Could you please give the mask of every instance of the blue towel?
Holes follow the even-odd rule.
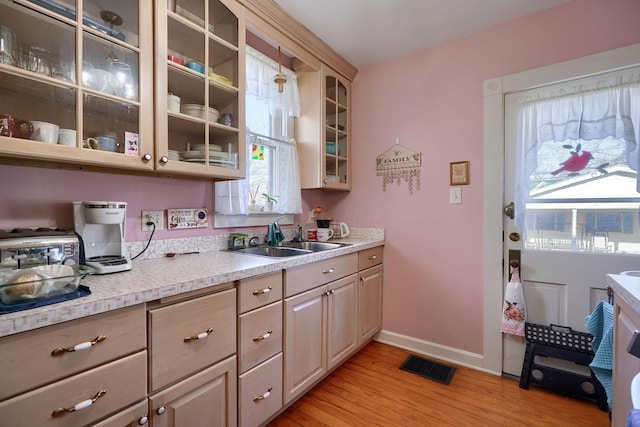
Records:
[[[279,226],[273,223],[268,225],[267,240],[267,244],[270,246],[276,246],[285,239],[284,233],[281,231]]]
[[[605,301],[601,301],[596,306],[591,314],[587,317],[585,326],[593,336],[591,345],[595,355],[589,366],[607,393],[607,402],[610,409],[612,406],[612,377],[613,355],[613,306]]]
[[[640,409],[633,409],[629,412],[627,420],[626,427],[640,427]]]

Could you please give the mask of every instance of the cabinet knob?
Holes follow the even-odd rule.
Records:
[[[145,153],[142,158],[144,158],[142,159],[148,161],[152,160],[152,155],[149,153]]]
[[[167,156],[163,156],[160,158],[160,162],[165,164],[168,163],[169,160]]]
[[[157,408],[156,413],[159,415],[161,415],[165,413],[166,409],[166,408],[164,405]]]
[[[322,273],[323,274],[330,274],[334,272],[335,271],[334,268],[331,268],[327,270],[323,270]]]
[[[148,417],[146,414],[138,419],[138,425],[145,425],[148,421]]]

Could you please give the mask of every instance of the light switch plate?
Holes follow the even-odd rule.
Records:
[[[453,187],[455,188],[450,188],[450,204],[460,204],[462,203],[462,199],[461,188],[457,187]]]

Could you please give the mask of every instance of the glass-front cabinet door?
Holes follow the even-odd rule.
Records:
[[[245,36],[244,9],[233,0],[171,0],[167,1],[157,1],[155,15],[157,31],[156,42],[156,167],[160,171],[217,178],[237,178],[245,176],[245,167],[244,91],[245,69],[244,50]]]
[[[345,189],[350,189],[351,185],[350,160],[350,132],[349,105],[350,85],[347,80],[323,67],[324,83],[324,147],[322,161],[324,178],[322,188]]]
[[[126,0],[5,0],[0,3],[0,156],[86,165],[148,170],[153,170],[153,29],[151,2]]]

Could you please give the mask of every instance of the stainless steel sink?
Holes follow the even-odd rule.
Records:
[[[256,247],[250,247],[231,251],[238,253],[270,257],[290,257],[340,248],[345,246],[349,246],[349,244],[326,242],[283,242],[281,246],[275,247],[261,245]]]
[[[318,242],[314,241],[296,242],[283,242],[281,247],[294,248],[308,250],[315,252],[323,251],[332,249],[336,249],[341,247],[348,246],[348,244],[344,244],[331,242]]]
[[[311,250],[307,250],[295,248],[283,247],[278,247],[261,246],[257,247],[251,247],[233,251],[234,252],[252,255],[255,255],[271,257],[286,257],[297,256],[307,254],[313,252]]]

